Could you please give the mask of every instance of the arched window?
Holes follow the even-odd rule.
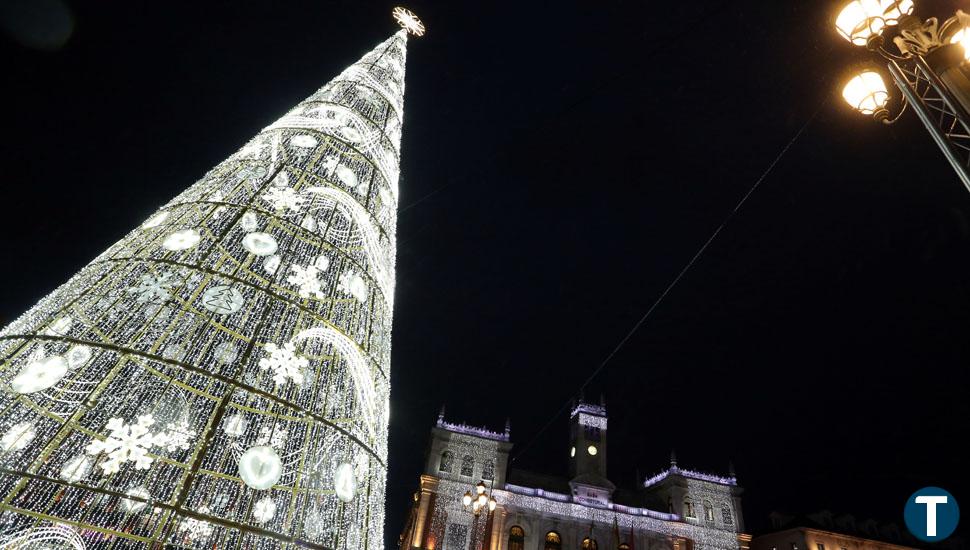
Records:
[[[483,465],[482,479],[491,481],[494,480],[495,472],[494,462],[491,460],[486,460]]]
[[[445,450],[447,451],[442,452],[439,463],[439,472],[451,473],[453,471],[454,461],[454,455],[452,452]]]
[[[674,512],[674,508],[673,504],[672,497],[668,496],[667,502],[668,512],[669,513],[673,514]]]
[[[684,502],[684,513],[685,517],[690,518],[696,518],[694,508],[692,501],[689,497],[685,497]]]
[[[619,550],[630,550],[630,546],[629,544],[624,542],[624,543],[619,544],[618,549]]]
[[[726,506],[722,506],[721,510],[722,514],[722,520],[724,524],[729,526],[733,524],[733,518],[731,510]]]
[[[596,540],[587,537],[582,540],[581,550],[597,550],[598,546]]]
[[[465,455],[462,459],[461,466],[461,475],[470,477],[473,475],[474,465],[474,461],[473,457],[469,455]]]
[[[715,518],[714,517],[714,509],[712,503],[709,501],[704,501],[704,505],[705,519],[708,522],[714,522]]]
[[[544,550],[561,550],[562,545],[560,536],[556,531],[551,531],[546,534],[545,539]]]
[[[508,550],[524,550],[524,540],[525,534],[523,529],[519,526],[512,526],[509,532],[508,543]]]

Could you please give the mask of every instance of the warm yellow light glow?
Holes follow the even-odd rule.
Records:
[[[591,455],[596,455],[598,451],[595,445],[590,445],[587,449],[588,454]]]
[[[914,4],[913,0],[881,0],[882,16],[887,25],[894,25],[898,23],[900,18],[904,15],[911,15],[914,9]]]
[[[490,498],[488,502],[488,507],[489,511],[494,511],[497,505],[497,502],[492,498]]]
[[[865,115],[870,115],[879,110],[884,108],[888,100],[888,94],[885,83],[879,73],[871,71],[866,71],[852,78],[843,89],[843,96],[849,105]]]
[[[880,34],[887,23],[883,16],[884,9],[879,0],[852,0],[842,9],[836,20],[836,27],[839,33],[847,40],[856,45],[866,46],[871,36]]]
[[[395,7],[392,11],[392,15],[401,27],[405,29],[408,33],[419,37],[424,35],[426,30],[423,23],[414,13],[407,9],[402,7]]]
[[[486,491],[486,487],[483,481],[480,481],[475,487],[478,495],[482,495]]]
[[[472,501],[472,496],[470,492],[466,492],[462,498],[462,502],[464,506],[468,506],[471,505]]]
[[[481,507],[481,505],[478,500],[475,500],[472,507],[473,507],[474,513],[475,511],[476,515]]]
[[[961,29],[954,34],[951,39],[951,43],[959,43],[964,49],[964,56],[966,60],[970,61],[970,27],[966,27]]]
[[[488,501],[488,497],[484,494],[480,494],[477,499],[477,503],[479,507],[484,506],[486,505]]]

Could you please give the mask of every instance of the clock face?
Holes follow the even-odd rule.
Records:
[[[588,454],[592,456],[596,455],[598,451],[595,445],[590,445],[587,449]]]

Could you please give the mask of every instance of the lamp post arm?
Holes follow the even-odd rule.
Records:
[[[933,90],[938,97],[932,98],[933,102],[941,106],[932,107],[941,114],[952,118],[950,129],[958,128],[957,133],[949,132],[945,133],[937,123],[936,118],[913,84],[897,63],[891,62],[888,67],[896,85],[912,108],[943,153],[966,188],[970,192],[970,172],[968,172],[968,160],[962,159],[951,141],[953,138],[970,140],[970,133],[959,116],[961,110],[954,108],[943,91],[937,85],[933,73],[927,73],[921,60],[917,56],[917,64],[914,70],[915,79],[924,78],[927,82],[927,91]]]

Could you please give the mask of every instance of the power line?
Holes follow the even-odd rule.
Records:
[[[579,387],[541,428],[512,459],[513,462],[528,450],[532,445],[554,422],[571,404],[575,395],[581,394],[592,381],[607,365],[610,361],[639,329],[707,249],[725,227],[733,218],[753,193],[757,189],[792,146],[815,119],[829,99],[825,98],[815,111],[781,150],[750,188],[743,196],[715,230],[685,265],[659,296],[599,365],[592,372]]]

